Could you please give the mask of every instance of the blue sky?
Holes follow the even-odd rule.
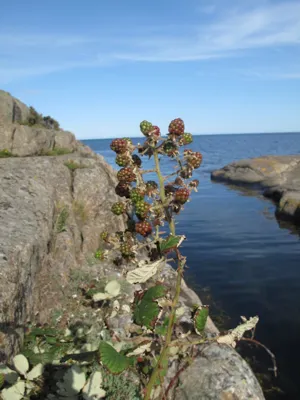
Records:
[[[228,133],[290,131],[300,131],[300,1],[290,0],[171,0],[84,0],[17,0],[1,4],[0,27],[0,88],[7,91],[44,114],[49,114],[59,120],[63,128],[73,131],[79,138],[94,138],[139,135],[139,121],[146,119],[160,126],[165,131],[171,118],[182,117],[185,121],[187,130],[196,133]]]

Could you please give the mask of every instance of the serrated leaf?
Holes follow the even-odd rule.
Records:
[[[99,399],[105,397],[106,393],[101,387],[102,385],[102,375],[100,371],[96,371],[91,374],[91,375],[83,389],[82,393],[83,395],[83,399],[86,400],[94,400]]]
[[[149,329],[153,329],[154,327],[160,311],[160,307],[158,305],[155,300],[164,296],[167,290],[165,286],[161,285],[157,285],[149,289],[144,293],[142,298],[140,300],[139,298],[135,300],[135,307],[133,317],[136,323],[139,325],[147,327]]]
[[[179,246],[182,241],[183,239],[184,241],[184,236],[176,236],[170,235],[167,239],[163,240],[160,244],[160,249],[162,253],[163,253]]]
[[[27,374],[27,379],[31,381],[39,377],[43,374],[44,368],[44,366],[40,363],[33,367],[31,371]]]
[[[152,300],[152,301],[165,296],[167,292],[167,288],[165,286],[161,285],[157,285],[150,288],[144,293],[143,298],[144,300],[148,300],[148,301]]]
[[[24,398],[25,390],[25,382],[23,381],[18,381],[16,384],[7,389],[3,389],[1,392],[1,396],[3,400],[20,400]]]
[[[127,357],[122,354],[118,353],[114,348],[114,347],[109,344],[108,343],[104,341],[100,343],[99,349],[100,359],[102,363],[110,372],[114,374],[118,374],[122,372],[128,368],[129,364]]]
[[[13,363],[16,370],[22,375],[26,375],[26,374],[29,369],[29,364],[27,358],[22,354],[17,354],[13,359]]]
[[[209,313],[209,307],[207,306],[199,306],[199,307],[195,313],[194,318],[194,325],[196,333],[200,335],[203,331],[205,327],[206,323]]]
[[[105,287],[105,292],[106,292],[113,297],[115,297],[119,295],[121,288],[121,286],[118,281],[114,280],[112,281],[110,281]]]

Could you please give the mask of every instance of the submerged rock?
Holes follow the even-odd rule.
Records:
[[[252,187],[262,190],[265,197],[272,198],[277,204],[276,213],[279,217],[292,220],[293,222],[300,223],[300,155],[292,155],[290,156],[267,156],[243,160],[229,164],[223,168],[212,172],[211,179],[215,181],[230,183],[238,186],[241,185]]]

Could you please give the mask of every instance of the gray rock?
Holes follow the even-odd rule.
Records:
[[[48,129],[37,126],[30,127],[19,123],[26,121],[29,114],[29,108],[17,99],[13,97],[8,93],[0,90],[0,150],[8,149],[14,156],[27,156],[40,155],[51,150],[59,148],[67,149],[71,152],[83,147],[75,138],[74,134],[68,131]]]
[[[242,185],[262,189],[265,196],[274,200],[277,204],[276,214],[282,218],[289,219],[296,223],[300,222],[300,155],[292,155],[290,156],[268,156],[244,160],[232,163],[219,170],[213,171],[211,176],[212,180],[224,182],[239,186]]]
[[[104,230],[118,230],[123,228],[122,218],[112,216],[110,210],[111,205],[117,198],[113,191],[114,171],[100,158],[83,158],[86,168],[78,169],[72,172],[64,165],[69,156],[37,157],[0,159],[0,228],[0,330],[3,336],[0,347],[1,358],[5,359],[15,353],[21,343],[24,326],[37,313],[35,320],[46,323],[54,309],[60,309],[68,294],[71,270],[89,268],[86,260],[89,252],[95,252],[99,245],[99,234]],[[65,208],[68,214],[63,231],[58,233],[57,221],[61,212]],[[75,162],[81,163],[82,157],[78,154],[71,157]]]
[[[179,384],[175,393],[175,400],[256,400],[261,400],[265,398],[258,382],[247,363],[241,358],[235,350],[225,345],[219,345],[215,343],[202,348],[200,354],[188,368],[179,375]]]

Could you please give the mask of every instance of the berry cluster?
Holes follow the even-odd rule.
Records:
[[[184,133],[182,137],[180,137],[179,141],[179,145],[182,145],[180,146],[191,144],[193,141],[193,137],[191,133]]]
[[[146,191],[147,195],[150,195],[154,193],[157,193],[158,189],[158,186],[156,182],[154,181],[147,181],[146,184]]]
[[[136,223],[135,228],[136,232],[140,234],[145,237],[152,233],[152,227],[150,223],[147,221],[141,221]]]
[[[184,152],[184,156],[188,164],[189,165],[193,168],[195,169],[199,168],[202,162],[202,154],[199,152],[194,152],[191,150],[185,150]]]
[[[121,167],[125,167],[131,164],[131,159],[129,155],[127,154],[121,153],[123,154],[118,154],[115,161],[116,161],[116,164]]]
[[[135,203],[135,210],[137,217],[141,219],[145,219],[150,209],[150,204],[142,200],[140,200]]]
[[[184,132],[185,126],[183,120],[180,118],[176,118],[170,122],[168,130],[170,134],[175,134],[173,135],[180,136],[184,134]]]
[[[189,198],[190,194],[189,190],[185,188],[180,188],[175,192],[174,199],[177,203],[181,204],[185,204]]]
[[[176,144],[173,141],[169,140],[165,142],[163,146],[163,150],[166,155],[172,157],[178,154],[178,148]]]
[[[130,198],[134,204],[135,203],[136,203],[143,200],[145,195],[144,193],[141,189],[137,188],[133,188],[130,193]]]
[[[126,210],[126,204],[122,202],[118,202],[114,204],[113,204],[111,208],[111,210],[115,215],[119,215],[123,214]]]
[[[104,260],[104,250],[100,249],[96,251],[94,256],[95,258],[100,260]]]
[[[142,133],[146,136],[148,136],[151,131],[153,126],[152,123],[149,122],[145,120],[140,123],[140,129]]]
[[[116,187],[115,190],[116,194],[121,197],[129,198],[130,196],[130,189],[129,185],[123,182],[119,182]]]
[[[129,183],[130,183],[136,180],[136,176],[132,168],[129,167],[125,167],[118,171],[117,176],[117,177],[120,182]]]
[[[129,258],[133,256],[132,246],[127,242],[124,242],[120,244],[120,251],[123,257],[125,258]]]
[[[110,148],[118,154],[121,154],[126,152],[128,148],[128,140],[124,139],[114,139],[111,143]]]

